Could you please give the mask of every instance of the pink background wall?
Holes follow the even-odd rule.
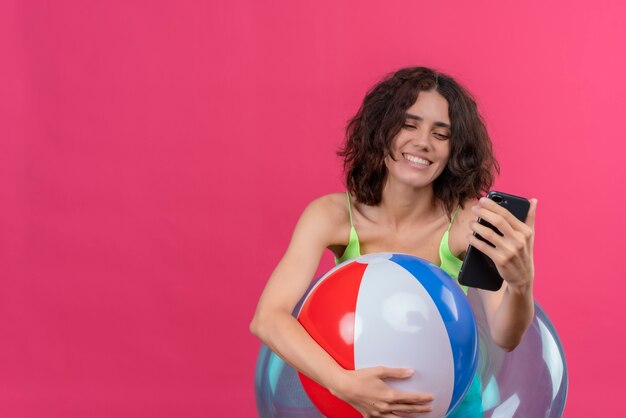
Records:
[[[474,93],[491,132],[502,168],[498,189],[539,199],[536,246],[536,297],[553,320],[563,340],[570,370],[570,392],[565,417],[618,416],[625,389],[623,271],[625,144],[623,129],[626,88],[626,6],[620,1],[377,1],[302,2],[284,1],[3,1],[0,7],[0,411],[6,417],[254,417],[253,373],[258,344],[247,328],[262,287],[287,246],[294,223],[307,202],[324,193],[342,191],[340,162],[335,156],[347,119],[355,112],[366,89],[386,73],[407,65],[430,65],[457,78]],[[320,271],[331,264],[328,256]]]

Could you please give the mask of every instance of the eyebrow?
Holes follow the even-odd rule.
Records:
[[[443,122],[437,121],[432,124],[435,126],[449,129],[452,127],[448,124]],[[423,118],[419,116],[408,113],[404,115],[409,119],[413,119],[422,122]]]

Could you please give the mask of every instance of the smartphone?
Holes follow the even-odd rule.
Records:
[[[489,257],[479,250],[470,245],[468,249],[458,277],[459,283],[463,285],[492,291],[496,291],[500,289],[503,283],[502,277],[500,276],[494,263]],[[506,209],[510,212],[518,219],[524,222],[526,219],[530,205],[530,202],[525,198],[512,195],[496,191],[490,191],[486,196]],[[477,223],[489,227],[501,236],[503,235],[498,229],[488,222],[480,218]],[[495,248],[493,244],[486,240],[478,234],[474,232],[474,236]]]

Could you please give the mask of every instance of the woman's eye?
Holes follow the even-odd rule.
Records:
[[[444,134],[438,133],[434,133],[434,135],[438,137],[440,139],[449,139],[449,136],[448,136]]]
[[[416,127],[414,125],[408,124],[404,124],[403,127],[407,129],[415,129]]]

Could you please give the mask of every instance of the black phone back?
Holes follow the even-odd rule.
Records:
[[[500,289],[503,283],[502,277],[500,276],[494,263],[491,259],[479,250],[470,245],[467,251],[459,276],[459,283],[463,285],[487,290],[496,291]],[[524,222],[526,219],[530,205],[530,202],[525,198],[491,190],[486,196],[508,210],[518,219]],[[490,228],[501,235],[500,231],[488,222],[479,218],[478,222]],[[494,246],[478,234],[474,233],[476,237],[492,246]]]

